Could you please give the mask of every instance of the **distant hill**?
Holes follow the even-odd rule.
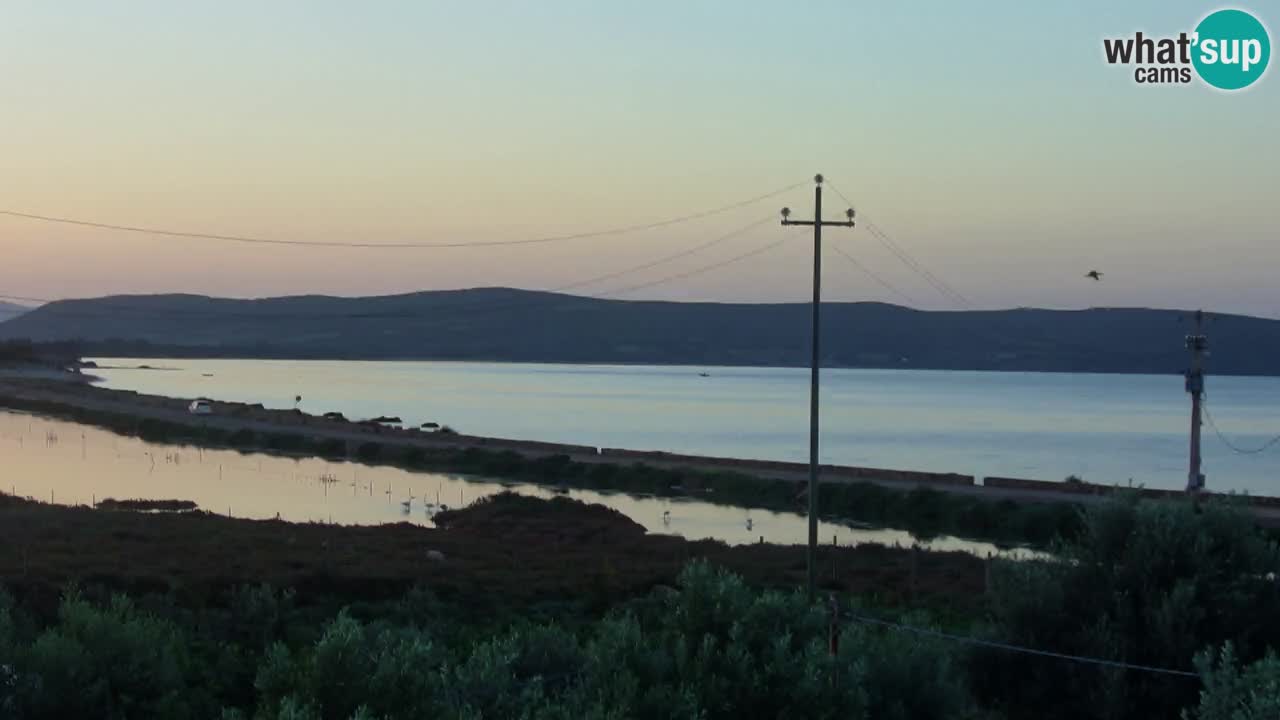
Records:
[[[508,361],[791,366],[808,365],[808,304],[728,304],[605,300],[509,289],[493,288],[357,298],[306,296],[241,301],[189,295],[122,296],[51,303],[0,325],[0,339],[28,338],[40,342],[81,340],[87,353],[145,356],[196,356],[361,359],[458,359]],[[833,303],[824,305],[823,364],[830,366],[1000,370],[1180,373],[1187,366],[1183,339],[1189,328],[1178,311],[1147,309],[921,311],[879,303]],[[1213,373],[1280,375],[1280,321],[1222,314],[1209,323]]]
[[[31,308],[24,306],[2,301],[0,301],[0,322],[10,320],[31,310]]]

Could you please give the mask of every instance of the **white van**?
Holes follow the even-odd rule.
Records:
[[[205,399],[198,399],[190,403],[189,408],[189,412],[194,415],[208,415],[212,413],[212,406],[210,401]]]

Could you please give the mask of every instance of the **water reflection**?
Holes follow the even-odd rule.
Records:
[[[0,446],[8,471],[6,492],[64,504],[90,505],[103,498],[191,500],[203,510],[245,518],[366,525],[403,522],[432,527],[432,516],[441,509],[464,506],[476,499],[506,490],[543,498],[558,494],[548,487],[434,473],[416,473],[389,467],[182,446],[155,444],[84,425],[20,413],[0,411]],[[691,539],[716,539],[732,544],[761,542],[802,545],[807,539],[807,523],[802,515],[710,504],[693,499],[644,497],[584,490],[568,490],[568,497],[613,507],[654,533],[675,534]],[[822,522],[819,538],[842,545],[869,543],[912,545],[914,537],[901,530],[856,528]],[[933,549],[962,551],[985,555],[999,552],[993,544],[941,537],[921,545]]]

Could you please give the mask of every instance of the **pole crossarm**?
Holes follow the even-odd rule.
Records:
[[[782,208],[782,226],[811,226],[814,230],[813,285],[811,344],[810,429],[808,503],[807,589],[810,605],[816,600],[817,551],[819,479],[819,380],[820,356],[821,264],[822,255],[821,234],[822,227],[853,227],[855,214],[852,208],[845,211],[845,220],[825,222],[822,218],[822,190],[823,176],[819,173],[815,178],[814,211],[813,220],[790,220],[790,208]]]
[[[819,224],[824,227],[854,227],[855,223],[851,220],[845,221],[823,221],[817,222],[810,220],[791,220],[784,218],[782,222],[782,226],[812,226]]]

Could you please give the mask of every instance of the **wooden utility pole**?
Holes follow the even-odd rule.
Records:
[[[845,221],[822,221],[822,190],[823,176],[819,173],[815,178],[815,205],[813,221],[790,220],[790,208],[782,208],[782,225],[812,226],[814,230],[812,322],[811,340],[810,435],[810,451],[808,521],[807,576],[808,600],[812,604],[816,598],[818,505],[819,403],[820,323],[821,287],[821,228],[827,226],[854,227],[854,209],[847,209]]]
[[[1191,353],[1191,368],[1186,374],[1186,390],[1192,397],[1190,437],[1190,462],[1187,487],[1189,494],[1203,490],[1205,483],[1205,476],[1201,471],[1201,417],[1204,389],[1203,356],[1207,348],[1207,338],[1203,333],[1203,311],[1199,310],[1194,315],[1195,328],[1193,334],[1187,335],[1185,341],[1186,347]]]

